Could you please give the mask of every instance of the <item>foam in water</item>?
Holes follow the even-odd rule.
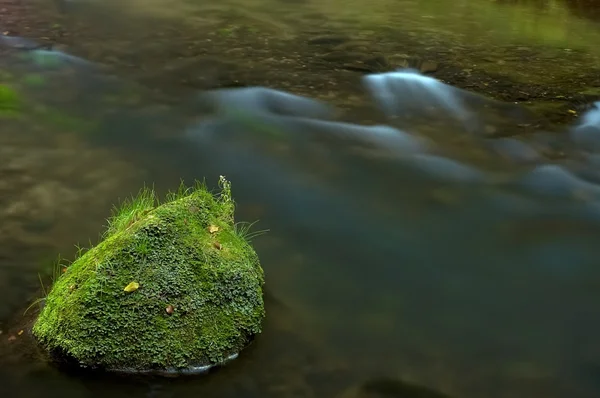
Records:
[[[411,69],[407,69],[388,73],[368,75],[363,78],[363,82],[369,93],[378,105],[388,117],[393,118],[404,116],[429,114],[432,110],[440,116],[444,114],[465,123],[470,120],[472,116],[461,99],[456,88],[445,84],[434,78],[423,75]]]
[[[584,179],[594,183],[600,183],[600,153],[591,153],[584,158],[582,163],[574,165],[574,170],[576,174]]]
[[[420,170],[430,178],[461,182],[482,180],[487,175],[482,171],[448,158],[424,154],[431,149],[431,144],[424,139],[387,125],[365,126],[328,120],[334,113],[333,108],[316,100],[262,87],[251,87],[236,89],[221,89],[200,94],[200,104],[217,114],[190,128],[186,138],[214,147],[222,145],[233,137],[244,137],[253,145],[262,138],[268,137],[286,140],[299,145],[318,142],[322,145],[329,140],[332,145],[362,143],[373,146],[384,153],[405,157],[410,161],[404,164]],[[410,111],[418,112],[427,108],[434,108],[436,112],[443,111],[464,121],[470,117],[470,112],[462,100],[460,91],[435,79],[411,70],[403,70],[394,72],[366,76],[363,81],[370,94],[388,115],[395,115],[399,112]],[[544,165],[516,179],[517,183],[532,191],[555,195],[570,195],[583,193],[596,195],[600,188],[593,184],[558,166]],[[62,65],[92,65],[83,59],[57,51],[35,49],[20,54],[28,57],[36,65],[44,67],[56,67]],[[541,156],[528,145],[513,139],[502,139],[491,142],[492,147],[501,154],[519,162],[538,162]],[[600,110],[597,102],[596,108],[585,114],[573,132],[573,138],[577,143],[600,142]],[[585,164],[587,172],[593,174],[599,163],[591,160]],[[3,42],[19,43],[21,38],[3,38]],[[31,47],[36,43],[24,41],[26,46]]]
[[[409,164],[421,171],[431,178],[448,182],[463,183],[468,183],[481,182],[485,180],[484,173],[474,168],[451,159],[438,156],[424,154],[420,154],[409,157]]]
[[[35,64],[41,67],[52,68],[59,67],[67,65],[72,66],[78,66],[95,67],[95,64],[83,59],[60,51],[37,49],[29,52],[30,55]]]
[[[303,119],[298,122],[305,126],[305,130],[337,137],[341,140],[361,141],[373,145],[377,148],[396,155],[403,155],[427,151],[428,147],[427,142],[423,139],[386,125],[363,126],[355,124],[336,122]]]
[[[429,146],[426,140],[386,125],[364,126],[348,123],[318,120],[301,117],[293,117],[257,112],[250,112],[246,110],[235,112],[235,108],[227,110],[225,114],[206,119],[188,130],[188,134],[198,142],[219,138],[221,142],[236,134],[242,134],[246,137],[250,134],[254,134],[252,138],[260,140],[261,137],[271,139],[280,139],[289,143],[294,142],[299,145],[312,142],[351,143],[368,145],[390,156],[401,156],[409,154],[425,152]]]
[[[581,118],[580,122],[571,132],[571,137],[574,142],[585,149],[595,151],[600,150],[600,101],[595,103],[593,108],[585,113]]]
[[[328,112],[319,102],[274,90],[259,88],[220,90],[208,93],[220,115],[216,119],[208,120],[193,128],[195,140],[220,137],[218,142],[224,143],[224,132],[255,133],[254,139],[258,138],[257,133],[270,131],[283,138],[301,144],[331,139],[339,143],[363,142],[374,147],[384,153],[407,158],[408,162],[404,164],[421,171],[429,178],[450,182],[480,182],[491,178],[485,172],[451,159],[425,154],[432,147],[426,140],[386,125],[367,126],[333,121],[317,120],[309,116],[326,116]],[[426,107],[428,103],[441,104],[454,114],[469,115],[453,88],[431,78],[410,72],[395,72],[390,74],[372,75],[365,78],[371,93],[382,105],[390,110],[406,106],[405,95],[398,89],[398,85],[415,83],[411,88],[413,97],[421,98],[417,106]],[[582,179],[562,167],[550,164],[540,166],[512,181],[532,192],[543,193],[554,196],[600,195],[600,187]],[[525,163],[535,163],[541,160],[540,154],[530,146],[516,139],[505,138],[490,141],[490,145],[498,153],[515,161]],[[581,127],[596,128],[600,118],[600,113],[595,110],[583,116]],[[587,169],[595,168],[591,161]]]
[[[517,180],[518,184],[533,192],[553,196],[557,196],[586,199],[600,199],[600,186],[588,182],[578,177],[561,166],[550,164],[546,164],[538,166]]]
[[[200,95],[199,99],[201,107],[206,108],[206,111],[212,112],[227,113],[242,110],[245,112],[262,113],[268,113],[319,119],[329,119],[332,115],[332,109],[327,105],[315,100],[299,96],[276,90],[260,87],[249,87],[247,88],[222,89],[206,92]]]
[[[541,160],[540,154],[533,148],[529,145],[521,141],[511,138],[500,138],[489,140],[489,144],[493,150],[502,156],[516,162],[523,163],[529,163]]]

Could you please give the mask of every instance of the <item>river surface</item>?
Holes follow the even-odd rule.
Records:
[[[589,108],[600,94],[598,47],[600,29],[593,1],[347,1],[330,0],[228,1],[218,5],[191,1],[0,1],[1,28],[6,29],[0,59],[0,395],[24,397],[207,397],[590,398],[600,397],[600,265],[600,139],[600,111]],[[45,363],[33,344],[28,327],[37,307],[25,311],[49,286],[56,257],[74,258],[76,247],[95,244],[113,205],[150,184],[161,194],[198,178],[215,187],[220,174],[232,181],[238,221],[259,221],[254,229],[269,231],[253,240],[266,274],[268,315],[263,334],[236,361],[204,377],[149,379],[66,372]],[[205,90],[232,88],[233,97],[204,97]],[[396,68],[409,66],[425,74],[383,75]],[[243,91],[255,85],[284,91]],[[283,92],[319,99],[317,104]]]

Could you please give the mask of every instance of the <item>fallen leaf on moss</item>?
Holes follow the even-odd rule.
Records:
[[[213,245],[216,249],[221,250],[222,250],[223,247],[222,246],[219,242],[214,242]]]
[[[209,233],[213,234],[214,233],[218,232],[219,231],[219,227],[215,225],[210,225],[208,228]]]
[[[124,289],[125,292],[132,292],[136,291],[139,287],[140,286],[139,283],[135,282],[132,282],[128,284]]]
[[[174,307],[172,305],[168,305],[166,308],[166,310],[167,314],[172,315],[174,311]]]
[[[19,336],[23,334],[24,330],[20,330],[18,333]]]

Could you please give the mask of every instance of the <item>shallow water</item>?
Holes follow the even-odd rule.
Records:
[[[80,57],[111,66],[121,75],[179,97],[183,91],[221,87],[260,85],[333,101],[340,105],[352,106],[360,94],[356,88],[356,77],[365,72],[379,72],[409,66],[429,71],[442,80],[506,101],[523,103],[561,121],[568,121],[582,111],[581,106],[600,95],[600,66],[596,44],[600,39],[597,23],[597,4],[579,1],[495,1],[471,0],[458,2],[399,0],[352,1],[226,0],[218,3],[184,0],[151,1],[45,0],[25,0],[17,11],[12,11],[14,0],[3,0],[9,13],[0,26],[8,34],[28,37],[63,48]]]
[[[536,124],[535,117],[517,106],[500,103],[413,76],[398,76],[382,88],[353,76],[361,90],[388,95],[369,111],[383,127],[344,124],[331,109],[274,91],[233,91],[237,103],[225,98],[222,107],[205,107],[216,102],[188,96],[175,103],[154,102],[156,94],[127,80],[110,77],[111,70],[51,51],[1,50],[0,82],[19,93],[18,106],[0,119],[0,330],[0,391],[23,396],[93,397],[97,396],[174,397],[197,395],[227,397],[358,397],[363,383],[387,376],[394,383],[373,382],[380,396],[420,397],[400,387],[409,382],[455,397],[597,397],[600,392],[600,319],[596,310],[599,294],[600,190],[596,149],[598,112],[590,112],[574,126],[517,138],[498,138],[490,130],[514,135],[518,124]],[[52,261],[60,253],[69,258],[75,251],[72,244],[94,242],[113,203],[137,191],[144,184],[154,184],[160,193],[177,187],[180,179],[204,178],[213,186],[222,173],[232,181],[240,220],[260,220],[256,228],[271,230],[254,241],[268,279],[266,331],[236,361],[206,377],[178,379],[140,379],[62,372],[46,364],[32,347],[23,310],[40,294],[38,273],[47,284]],[[405,91],[421,101],[420,107],[407,107]],[[0,110],[16,104],[0,97]],[[375,75],[375,83],[392,75]],[[475,3],[461,3],[458,12]]]

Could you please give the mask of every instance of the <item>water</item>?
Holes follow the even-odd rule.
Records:
[[[270,73],[251,60],[239,72],[245,90],[202,92],[223,83],[223,76],[202,80],[213,68],[204,60],[159,72],[175,55],[159,55],[166,42],[134,39],[168,31],[161,29],[198,5],[180,2],[127,3],[125,18],[90,3],[71,10],[75,23],[102,10],[110,19],[81,31],[86,40],[70,40],[71,53],[94,62],[48,50],[1,50],[0,78],[19,94],[19,102],[0,96],[0,109],[5,110],[0,128],[0,330],[0,391],[21,396],[93,397],[97,396],[174,397],[198,395],[226,397],[305,397],[418,396],[485,397],[596,397],[600,392],[598,292],[597,239],[600,233],[597,147],[598,111],[578,112],[578,121],[559,128],[516,105],[497,102],[417,74],[372,74],[368,79],[339,70],[303,68],[283,62]],[[113,203],[152,183],[160,193],[198,177],[214,185],[221,173],[230,178],[238,205],[237,220],[260,220],[257,228],[271,231],[254,241],[267,276],[267,323],[259,340],[230,365],[203,378],[167,379],[124,378],[63,372],[47,365],[33,348],[23,311],[37,295],[56,255],[73,256],[75,243],[95,242]],[[566,20],[571,32],[586,31],[568,45],[594,53],[590,43],[597,31],[564,11],[562,3],[553,2],[541,21]],[[289,4],[275,9],[321,7],[321,14],[354,22],[361,3],[342,8],[332,2]],[[256,27],[265,21],[265,2],[248,2],[241,19]],[[263,26],[282,41],[301,34],[290,21],[280,20]],[[420,19],[422,38],[439,36],[441,27],[458,32],[452,25]],[[388,2],[376,2],[368,14],[374,19],[398,17]],[[523,40],[538,50],[540,35],[497,35],[504,44]],[[496,12],[530,14],[535,7],[521,2],[515,8],[494,4]],[[453,11],[462,16],[484,7],[482,2],[462,2]],[[231,39],[218,23],[212,30],[228,44]],[[196,86],[182,84],[174,77],[197,77]],[[421,105],[410,108],[405,93],[410,90]],[[170,43],[174,54],[198,39],[189,37],[184,46]],[[425,7],[415,2],[402,2],[405,11]],[[96,63],[116,55],[128,55],[100,66]],[[428,390],[410,389],[407,382]],[[286,91],[252,89],[260,86]],[[486,22],[483,13],[473,19]]]

